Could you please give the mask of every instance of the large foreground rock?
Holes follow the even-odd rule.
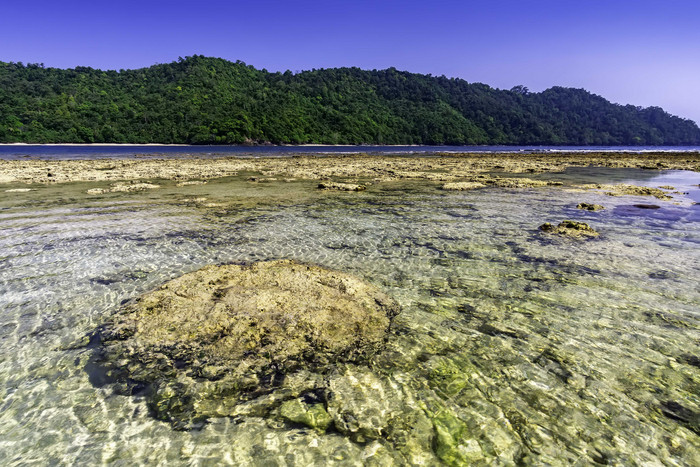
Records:
[[[287,376],[299,370],[322,373],[338,362],[361,362],[382,346],[392,318],[398,311],[396,303],[372,285],[352,275],[292,261],[283,260],[241,265],[209,266],[173,280],[128,305],[110,322],[98,329],[93,337],[96,351],[92,366],[104,372],[103,381],[112,382],[120,393],[143,393],[157,418],[170,421],[177,428],[194,428],[209,417],[236,415],[236,405],[267,394],[281,386]],[[291,390],[270,399],[273,405],[296,394]],[[317,379],[309,377],[309,391]]]

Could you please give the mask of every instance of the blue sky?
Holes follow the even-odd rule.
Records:
[[[367,69],[392,67],[413,72],[450,76],[505,89],[521,83],[536,92],[555,85],[584,88],[615,102],[645,106],[657,105],[674,114],[700,123],[700,1],[558,0],[408,1],[205,1],[35,1],[5,1],[0,9],[0,61],[42,62],[47,66],[66,68],[82,65],[105,69],[137,68],[175,60],[180,56],[200,54],[244,61],[259,68],[277,71],[346,66],[356,66]]]

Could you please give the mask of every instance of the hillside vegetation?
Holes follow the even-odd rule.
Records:
[[[321,69],[296,73],[273,73],[238,62],[195,56],[138,70],[104,71],[83,67],[65,70],[30,64],[0,62],[0,142],[55,143],[152,143],[235,144],[245,143],[400,144],[542,144],[573,145],[700,145],[700,130],[694,122],[669,115],[662,109],[617,105],[581,89],[554,87],[539,93],[530,93],[523,87],[501,90],[477,83],[387,69],[367,71],[356,68]]]

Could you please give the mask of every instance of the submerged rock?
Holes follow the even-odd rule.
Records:
[[[330,426],[333,421],[322,403],[315,403],[309,404],[298,398],[284,402],[280,407],[279,411],[282,418],[288,421],[295,423],[302,424],[320,431],[324,431]]]
[[[95,355],[91,364],[102,371],[120,393],[145,395],[154,415],[180,429],[196,428],[209,417],[237,415],[236,405],[269,393],[283,384],[287,376],[297,371],[325,372],[337,362],[362,362],[383,345],[392,317],[398,313],[398,305],[374,286],[352,275],[292,261],[281,260],[242,265],[208,266],[170,281],[128,305],[110,321],[94,332]],[[323,429],[327,425],[324,407],[304,407],[290,402],[281,409],[281,418]],[[296,395],[290,389],[270,399],[267,410]],[[308,377],[310,389],[317,383],[317,378]],[[298,392],[304,389],[304,382],[294,384]]]
[[[365,185],[349,183],[331,182],[322,182],[318,184],[318,189],[326,190],[349,191],[363,191],[367,188]]]
[[[595,211],[604,210],[605,208],[604,206],[596,204],[583,203],[579,203],[576,208],[582,210]]]
[[[208,182],[204,180],[187,180],[185,181],[179,182],[175,185],[178,187],[193,186],[206,184]]]
[[[26,192],[35,191],[34,189],[26,188],[16,188],[14,189],[9,189],[3,190],[7,193],[19,193]]]
[[[586,223],[568,220],[565,220],[556,226],[554,226],[550,223],[543,224],[538,228],[542,231],[547,233],[565,236],[573,238],[578,238],[595,237],[600,234]]]

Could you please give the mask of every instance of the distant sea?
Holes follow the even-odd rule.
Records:
[[[149,157],[154,158],[184,158],[193,157],[204,158],[227,157],[289,157],[297,155],[330,155],[366,153],[376,155],[423,155],[433,153],[501,153],[570,152],[632,152],[636,153],[651,152],[700,152],[700,146],[379,146],[375,145],[359,146],[324,146],[320,145],[294,146],[201,146],[179,145],[33,145],[11,144],[0,146],[0,160],[35,159],[125,159]]]

